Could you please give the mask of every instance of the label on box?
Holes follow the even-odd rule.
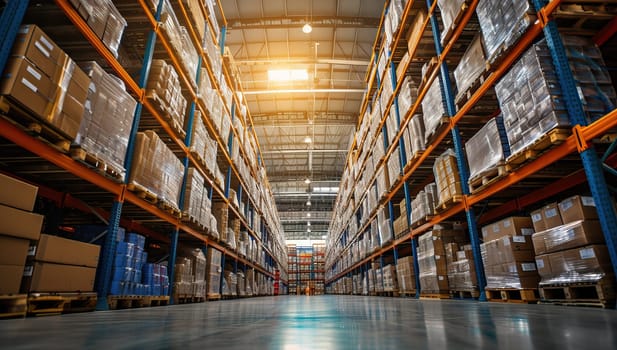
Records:
[[[579,95],[579,98],[584,101],[585,99],[586,98],[584,93],[583,92],[581,87],[577,85],[577,91]]]
[[[505,220],[507,221],[503,221],[503,226],[506,227],[506,228],[511,226],[511,224],[509,220]]]
[[[502,240],[505,247],[510,246],[510,243],[509,236],[505,236],[507,237],[503,237]]]
[[[581,259],[588,259],[595,258],[595,254],[593,248],[588,248],[584,249],[581,249],[579,252]]]
[[[33,265],[27,265],[29,266],[25,266],[23,276],[26,277],[31,277],[33,274],[33,269],[34,269]]]
[[[500,230],[498,225],[493,225],[493,231],[494,233],[498,233]]]
[[[24,78],[23,77],[21,82],[30,89],[35,92],[37,92],[38,89],[37,88],[34,84],[30,83],[29,81]]]
[[[48,50],[51,51],[52,51],[54,46],[43,36],[42,35],[39,39],[46,47],[47,45]]]
[[[582,197],[581,198],[582,204],[585,206],[591,206],[596,207],[595,202],[593,198],[594,197],[584,196]]]
[[[30,245],[29,248],[28,252],[28,256],[34,256],[36,255],[37,247],[36,245]]]
[[[36,71],[35,69],[30,66],[29,65],[26,69],[26,71],[32,75],[35,79],[40,80],[41,78],[41,74]]]
[[[35,41],[35,45],[39,50],[44,55],[49,58],[51,56],[50,52],[46,49],[37,41],[36,43]]]
[[[543,259],[536,259],[536,264],[539,269],[545,268],[544,267],[544,263]]]
[[[514,236],[512,237],[513,241],[513,242],[518,243],[525,243],[526,241],[526,237],[524,236]]]
[[[553,208],[552,208],[546,211],[546,217],[549,218],[556,216],[558,214],[557,209]]]
[[[542,220],[542,218],[541,214],[537,213],[532,215],[532,220],[533,222],[537,222]]]
[[[444,276],[438,276],[438,278],[440,281],[444,280]]]
[[[435,260],[440,260],[441,258],[441,256],[439,255],[435,255]]]
[[[521,266],[523,271],[534,271],[536,270],[536,266],[535,263],[522,263]]]
[[[559,204],[560,208],[565,211],[566,210],[567,210],[573,206],[573,202],[570,198],[569,200],[564,201]]]
[[[522,228],[521,231],[522,235],[525,236],[533,235],[535,233],[534,229],[530,228]]]

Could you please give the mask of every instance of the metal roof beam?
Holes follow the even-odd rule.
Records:
[[[244,29],[248,30],[255,29],[300,29],[306,22],[306,17],[302,16],[296,17],[287,17],[283,18],[277,17],[251,18],[233,18],[227,19],[228,28],[232,29]],[[313,16],[310,21],[312,28],[328,28],[332,27],[339,28],[365,28],[374,29],[378,27],[380,22],[380,17],[356,17],[334,16]]]

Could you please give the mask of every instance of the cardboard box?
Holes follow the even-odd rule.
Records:
[[[567,270],[565,271],[575,271],[579,274],[613,274],[611,262],[607,246],[605,245],[592,245],[574,249],[567,250],[562,252]]]
[[[552,276],[552,272],[550,262],[550,255],[552,254],[547,254],[543,255],[537,256],[535,260],[538,271],[538,273],[542,279],[549,278]],[[561,254],[559,253],[552,253],[555,254]]]
[[[543,220],[546,228],[548,229],[552,228],[557,227],[563,224],[563,222],[559,211],[558,204],[554,203],[544,207],[542,211]]]
[[[77,291],[88,292],[93,290],[96,268],[49,263],[35,262],[29,291],[32,292],[70,292]]]
[[[532,236],[535,253],[538,255],[594,244],[605,244],[604,236],[599,221],[591,220],[581,220],[551,229],[536,233]]]
[[[41,229],[44,216],[1,205],[0,206],[0,234],[32,240],[39,240]]]
[[[16,294],[20,292],[20,287],[24,270],[24,265],[0,265],[0,294]]]
[[[9,96],[22,105],[31,112],[42,119],[49,115],[53,108],[53,97],[55,96],[56,86],[49,77],[46,76],[25,58],[13,58],[8,61],[6,68],[0,80],[0,94]]]
[[[531,236],[534,232],[533,223],[530,217],[510,217],[483,227],[482,230],[484,241],[491,241],[506,236]]]
[[[412,25],[411,25],[406,37],[408,44],[408,50],[410,53],[415,51],[417,44],[418,39],[422,36],[423,32],[421,29],[422,25],[425,20],[426,16],[425,10],[420,10],[415,16]]]
[[[14,265],[23,267],[25,264],[30,244],[30,240],[0,235],[0,265]]]
[[[53,81],[57,81],[61,73],[66,60],[68,57],[38,26],[31,24],[21,26],[13,46],[12,56],[21,57],[25,57]]]
[[[505,263],[503,266],[503,270],[515,276],[523,277],[530,276],[538,276],[537,268],[534,261],[520,262],[515,262]]]
[[[533,245],[531,236],[504,236],[499,241],[499,247],[504,247],[509,250],[515,251],[526,250],[533,251]]]
[[[100,246],[81,242],[52,235],[42,234],[36,249],[35,261],[72,265],[91,267],[96,268],[98,264],[99,258]]]
[[[563,221],[563,223],[569,223],[581,220],[598,219],[598,215],[593,197],[576,195],[576,196],[571,197],[564,200],[559,203],[559,211]]]
[[[38,187],[26,183],[8,176],[0,174],[0,204],[27,211],[32,211],[37,197]]]

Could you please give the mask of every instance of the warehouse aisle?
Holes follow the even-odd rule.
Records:
[[[186,305],[13,320],[0,322],[0,346],[15,349],[187,349],[191,348],[228,349],[399,349],[407,348],[496,349],[545,349],[550,348],[573,349],[584,348],[597,350],[617,348],[617,313],[613,310],[604,310],[537,305],[496,304],[459,301],[420,301],[412,299],[340,296],[280,296]]]

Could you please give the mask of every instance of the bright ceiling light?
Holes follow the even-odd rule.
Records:
[[[304,184],[310,184],[311,182],[312,181],[308,178],[306,178],[304,182],[306,183]]]
[[[307,213],[307,217],[311,217],[311,213]]]
[[[326,240],[325,239],[328,237],[326,235],[322,235],[322,239]]]
[[[312,204],[310,200],[309,199],[306,203],[307,206],[311,206]]]
[[[312,190],[315,192],[320,193],[336,193],[339,191],[339,187],[316,187]]]
[[[311,233],[311,229],[309,229],[311,228],[307,229],[307,233]]]
[[[308,136],[306,136],[304,140],[304,143],[310,143],[308,144],[312,143],[312,139]]]
[[[268,70],[268,79],[271,81],[276,81],[283,82],[287,81],[304,80],[308,80],[308,73],[306,69],[284,69],[280,70]]]
[[[310,222],[311,221],[307,222],[307,226],[309,226],[310,228],[311,224]]]
[[[308,34],[312,32],[312,26],[308,23],[307,23],[302,27],[302,31],[306,34]]]

